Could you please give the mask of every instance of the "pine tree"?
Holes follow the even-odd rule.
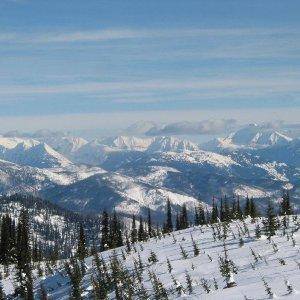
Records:
[[[2,217],[1,227],[0,232],[1,230],[0,249],[0,263],[4,265],[9,265],[7,264],[13,263],[15,254],[16,231],[15,226],[15,225],[13,221],[9,215],[7,214]]]
[[[242,210],[240,206],[240,200],[238,196],[237,201],[237,208],[236,206],[237,217],[239,220],[243,219],[243,215]]]
[[[83,226],[84,225],[80,224],[79,233],[78,244],[77,248],[77,252],[76,254],[80,262],[81,266],[81,270],[83,275],[85,274],[85,265],[84,260],[88,253],[88,251],[86,245],[86,240]]]
[[[16,294],[20,295],[20,297],[29,300],[34,300],[33,291],[32,265],[31,251],[29,240],[29,230],[30,232],[29,224],[28,211],[22,210],[20,214],[17,229],[16,259],[16,281],[18,285],[16,289]]]
[[[194,255],[195,257],[199,255],[200,253],[200,251],[197,245],[197,244],[193,238],[192,234],[191,237],[193,248]]]
[[[210,286],[208,280],[204,278],[201,278],[201,285],[206,293],[210,293]]]
[[[149,273],[149,276],[151,279],[152,284],[154,292],[154,299],[157,300],[167,300],[168,298],[167,292],[162,283],[158,278],[155,273]]]
[[[143,284],[144,283],[141,283],[139,288],[138,291],[138,299],[141,300],[146,300],[150,299],[150,297],[146,289]]]
[[[144,227],[144,223],[142,218],[140,215],[139,222],[138,236],[138,240],[141,241],[145,241],[146,239],[146,233]]]
[[[255,228],[255,236],[258,240],[261,236],[261,230],[259,224],[257,224]]]
[[[170,200],[168,198],[167,203],[167,213],[166,222],[164,227],[164,231],[165,233],[169,233],[173,231],[173,230],[172,213]]]
[[[223,198],[221,198],[220,201],[219,213],[220,217],[220,221],[223,222],[225,221],[225,214],[224,209]]]
[[[196,207],[195,205],[194,212],[194,224],[195,226],[199,226],[200,224],[200,218],[199,211],[199,207]]]
[[[132,299],[134,291],[133,288],[133,284],[132,279],[128,271],[122,264],[118,259],[116,254],[115,252],[111,258],[110,266],[111,264],[111,273],[113,286],[115,293],[115,298],[118,300],[128,299]]]
[[[168,272],[171,273],[173,269],[173,268],[169,259],[168,257],[167,259],[167,264]]]
[[[176,231],[180,230],[181,226],[180,221],[179,214],[177,211],[176,215],[176,219],[175,228]]]
[[[151,211],[149,207],[148,208],[148,217],[147,221],[148,233],[149,238],[152,238],[154,236],[153,231],[152,224]]]
[[[113,215],[110,221],[110,227],[109,225],[110,233],[110,248],[114,248],[123,246],[122,228],[121,223],[117,215],[116,211],[114,211]]]
[[[101,251],[105,251],[105,250],[109,249],[110,242],[109,231],[109,217],[106,211],[104,211],[102,215],[101,228],[101,242],[100,249]]]
[[[218,221],[219,216],[218,214],[218,210],[217,206],[215,202],[215,200],[213,197],[212,208],[211,218],[210,222],[213,223],[217,223]]]
[[[234,198],[232,203],[232,207],[230,213],[230,220],[233,219],[233,220],[238,218],[237,213],[237,206],[235,198]]]
[[[277,223],[275,215],[273,206],[271,202],[272,201],[269,201],[267,211],[267,217],[265,221],[264,222],[264,229],[269,240],[270,239],[272,235],[273,236],[275,235],[277,227]]]
[[[198,209],[199,219],[199,225],[203,225],[207,224],[206,218],[205,215],[204,209],[202,205],[199,205]]]
[[[234,286],[235,284],[234,279],[233,281],[232,275],[233,273],[237,273],[237,268],[236,266],[230,258],[229,260],[227,249],[225,243],[225,241],[223,246],[224,250],[224,257],[219,256],[219,269],[221,274],[224,278],[226,283],[226,287],[228,288]]]
[[[94,260],[93,262],[96,267],[96,275],[92,277],[93,289],[94,298],[97,299],[102,300],[106,300],[107,298],[109,288],[109,284],[110,278],[105,264],[102,258],[101,260],[97,252],[95,252],[94,255]]]
[[[153,264],[159,261],[158,260],[156,253],[151,250],[150,255],[148,259],[149,263],[153,263]]]
[[[262,278],[263,284],[265,288],[265,290],[267,294],[269,297],[269,299],[273,299],[274,294],[273,293],[270,287],[264,278]]]
[[[79,236],[77,250],[77,255],[80,261],[83,261],[87,255],[88,253],[88,251],[86,245],[86,240],[83,226],[84,225],[80,224],[79,232]]]
[[[184,205],[181,208],[181,213],[180,211],[179,219],[180,229],[185,229],[189,227],[188,219],[187,210],[186,204],[182,204]]]
[[[253,198],[251,198],[250,203],[250,215],[252,219],[254,219],[258,217],[259,217],[260,214],[257,208]]]
[[[192,280],[190,275],[186,270],[185,274],[187,289],[188,293],[191,294],[193,293],[193,289]]]
[[[231,218],[231,214],[229,205],[228,200],[226,195],[225,194],[224,201],[224,221],[229,222]]]
[[[288,192],[284,192],[282,199],[281,206],[280,214],[283,215],[291,215],[293,214],[293,210],[291,206],[289,193]]]
[[[81,286],[82,276],[83,278],[80,264],[76,258],[72,257],[70,260],[70,263],[66,262],[65,267],[66,271],[70,279],[71,285],[71,292],[70,299],[73,300],[81,300],[82,298],[81,293],[82,295],[82,288]]]
[[[294,289],[290,282],[286,279],[285,278],[284,282],[286,286],[288,294],[292,294],[294,291]]]
[[[187,253],[182,246],[181,244],[180,247],[181,254],[183,258],[183,259],[187,259],[188,258],[188,254]]]
[[[138,238],[137,234],[136,223],[136,218],[134,214],[132,217],[132,221],[131,236],[131,243],[136,243]]]
[[[251,215],[251,205],[249,197],[247,195],[246,202],[244,210],[244,214],[246,217]]]

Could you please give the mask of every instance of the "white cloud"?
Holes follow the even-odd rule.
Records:
[[[216,78],[201,78],[179,79],[173,80],[164,78],[160,79],[144,81],[116,82],[92,82],[52,85],[22,85],[0,86],[0,96],[7,96],[53,94],[73,94],[84,93],[82,94],[97,93],[101,94],[111,92],[113,94],[118,92],[120,97],[122,92],[164,91],[167,92],[185,91],[189,92],[197,90],[207,92],[207,90],[216,91],[225,91],[229,93],[235,94],[240,92],[245,93],[249,93],[252,89],[255,93],[262,92],[282,93],[295,92],[300,92],[299,78],[298,76],[287,78],[281,78],[281,75],[273,78],[266,77],[244,78],[240,77]]]
[[[239,37],[251,36],[255,37],[262,36],[271,36],[293,34],[299,35],[299,30],[291,28],[205,28],[187,28],[183,29],[181,28],[167,29],[163,28],[153,29],[114,28],[107,28],[109,29],[69,31],[65,32],[60,31],[54,32],[45,32],[29,34],[17,33],[1,33],[4,35],[13,35],[15,42],[53,43],[88,42],[94,42],[123,39],[154,38],[203,37],[228,37],[233,36]]]
[[[191,122],[196,122],[200,120],[214,118],[218,119],[225,118],[234,118],[243,123],[260,122],[266,122],[281,119],[290,123],[294,122],[299,123],[299,119],[300,109],[296,108],[292,110],[283,108],[266,109],[262,108],[258,109],[247,109],[197,110],[165,111],[150,111],[128,112],[109,113],[89,114],[70,114],[42,116],[0,117],[0,127],[2,132],[15,129],[23,131],[30,131],[45,128],[50,128],[53,130],[80,130],[97,129],[101,128],[106,134],[110,134],[112,130],[116,130],[124,128],[137,121],[146,120],[162,123],[177,122],[187,120]]]

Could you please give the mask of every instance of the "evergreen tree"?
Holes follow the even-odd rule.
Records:
[[[145,241],[146,239],[146,233],[144,227],[144,223],[142,218],[140,215],[139,223],[138,236],[138,240],[141,241]]]
[[[150,255],[148,259],[149,263],[153,263],[153,264],[159,261],[158,260],[156,253],[151,250]]]
[[[258,240],[261,236],[261,230],[259,224],[257,224],[255,228],[255,236]]]
[[[195,207],[194,210],[194,222],[195,226],[199,226],[200,224],[200,218],[199,211],[199,207]]]
[[[131,299],[132,299],[133,295],[133,283],[131,279],[131,277],[127,269],[125,269],[121,262],[118,259],[116,254],[115,252],[111,258],[110,266],[111,264],[111,272],[113,287],[115,292],[115,296],[116,300]]]
[[[148,208],[148,216],[147,220],[148,234],[149,238],[152,238],[153,236],[152,220],[151,215],[151,211],[149,207]]]
[[[244,214],[246,217],[251,215],[251,205],[249,197],[247,195],[246,202],[244,210]]]
[[[82,276],[83,278],[80,264],[76,258],[72,257],[69,264],[68,261],[65,265],[65,268],[70,280],[72,286],[70,298],[72,300],[81,300],[82,298],[81,293],[82,295],[82,288],[81,286]]]
[[[131,237],[131,243],[133,243],[137,242],[138,237],[137,235],[136,222],[136,218],[134,214],[132,217],[132,222]]]
[[[34,300],[33,291],[32,265],[31,250],[29,240],[29,230],[30,232],[29,224],[28,211],[22,210],[19,217],[17,229],[16,259],[16,281],[17,283],[16,294],[20,295],[21,298],[29,300]]]
[[[109,217],[106,211],[104,211],[102,215],[101,228],[101,242],[100,249],[101,251],[105,251],[105,250],[109,249],[110,242],[109,231]]]
[[[237,206],[235,198],[234,197],[232,204],[232,206],[229,217],[231,221],[233,218],[233,220],[238,218],[237,213],[238,215],[237,210]]]
[[[240,206],[240,200],[238,196],[237,201],[237,205],[236,210],[237,218],[241,220],[242,218],[243,220],[243,214],[242,210]]]
[[[177,211],[176,216],[176,220],[175,229],[176,231],[180,230],[180,225],[181,227],[180,221],[179,214]]]
[[[264,221],[264,230],[269,240],[272,237],[270,236],[274,236],[276,232],[277,226],[276,216],[275,215],[273,206],[271,201],[269,201],[267,211],[267,216],[265,220]]]
[[[190,275],[186,270],[185,275],[187,288],[188,294],[192,294],[193,293],[193,289],[192,280]]]
[[[117,215],[116,211],[114,211],[113,215],[110,221],[110,248],[114,248],[123,246],[122,228],[121,223]]]
[[[167,213],[166,220],[164,228],[164,232],[167,233],[169,233],[173,231],[173,230],[172,213],[170,200],[168,198],[167,203]]]
[[[229,205],[228,200],[226,195],[225,194],[224,201],[224,221],[225,221],[229,222],[231,218],[231,214]]]
[[[154,299],[157,300],[168,300],[168,297],[167,292],[162,283],[158,278],[155,273],[150,273],[149,276],[151,279],[152,284],[154,292]]]
[[[183,248],[181,244],[180,247],[181,254],[183,258],[183,259],[187,259],[188,257],[188,255],[184,248]]]
[[[260,215],[255,203],[253,198],[251,198],[250,205],[250,215],[252,219],[254,219],[258,217],[260,216],[258,215]]]
[[[200,251],[197,245],[197,244],[193,238],[192,234],[191,237],[193,248],[194,255],[195,257],[199,255],[200,253]]]
[[[0,232],[1,230],[0,249],[0,263],[4,265],[7,265],[13,262],[14,258],[14,254],[16,237],[16,232],[15,225],[13,221],[9,215],[7,214],[2,217],[1,227]]]
[[[210,222],[213,223],[217,223],[218,221],[218,217],[219,217],[218,213],[218,209],[216,203],[215,204],[215,200],[213,197],[212,209],[211,218]]]
[[[185,229],[189,227],[188,219],[187,210],[186,204],[183,204],[182,208],[181,206],[181,210],[179,218],[180,229]]]
[[[168,272],[171,273],[173,269],[173,268],[169,259],[168,257],[167,259],[167,264]]]
[[[204,209],[202,205],[199,205],[198,209],[199,219],[199,225],[203,225],[207,224],[206,218],[205,215]]]
[[[225,215],[223,202],[223,198],[221,198],[220,201],[219,213],[220,217],[220,221],[223,222],[225,221]]]
[[[291,206],[289,193],[288,192],[284,192],[283,195],[282,199],[281,206],[280,214],[283,215],[289,215],[293,214],[293,210]]]
[[[83,226],[84,225],[80,224],[79,232],[79,236],[77,249],[77,253],[76,253],[81,265],[82,276],[83,275],[85,274],[85,265],[84,260],[88,253],[88,251],[86,245],[86,240]]]
[[[84,225],[80,224],[79,233],[79,237],[77,249],[77,255],[80,261],[83,261],[87,255],[88,253],[88,251],[86,245],[86,240],[83,226]]]
[[[229,260],[228,253],[225,242],[223,247],[224,249],[224,257],[219,256],[219,269],[221,274],[224,278],[226,283],[226,287],[231,287],[235,285],[235,283],[232,279],[232,275],[233,273],[237,273],[237,268],[236,266],[230,258]]]

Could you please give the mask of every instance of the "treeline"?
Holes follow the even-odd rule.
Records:
[[[70,252],[76,245],[78,230],[81,223],[85,229],[85,233],[87,237],[88,244],[92,245],[99,235],[100,229],[100,218],[96,216],[85,216],[72,212],[66,210],[45,200],[31,196],[19,195],[15,195],[8,197],[0,197],[0,205],[0,229],[0,246],[6,251],[1,251],[0,258],[0,263],[6,261],[8,265],[12,261],[15,245],[15,239],[16,223],[19,215],[20,207],[28,211],[30,218],[31,245],[33,253],[33,258],[35,261],[47,259],[51,259],[54,256],[60,259],[70,257]],[[8,259],[4,259],[4,256],[11,257]]]

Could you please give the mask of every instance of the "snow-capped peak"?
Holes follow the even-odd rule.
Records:
[[[111,147],[115,147],[119,149],[126,150],[132,150],[143,151],[147,149],[151,143],[153,139],[149,138],[140,138],[133,136],[118,136],[116,137],[111,137],[101,140],[101,144],[102,143]]]
[[[149,152],[177,152],[194,151],[198,151],[199,149],[197,145],[189,141],[176,138],[168,136],[164,136],[160,137],[156,137],[153,141],[149,146],[147,150]]]

